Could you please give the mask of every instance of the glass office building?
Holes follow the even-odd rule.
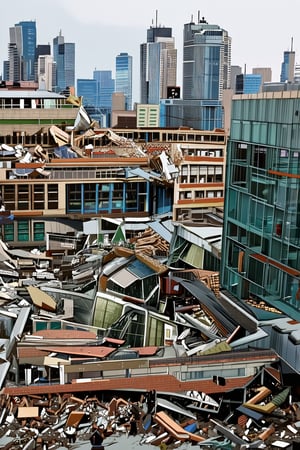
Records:
[[[56,92],[60,92],[65,90],[67,88],[75,86],[75,43],[65,43],[64,37],[61,33],[53,39],[53,57],[56,64]]]
[[[223,233],[221,283],[224,290],[223,295],[234,298],[237,303],[250,304],[257,306],[265,305],[279,311],[295,320],[300,320],[300,91],[280,92],[266,92],[259,94],[235,96],[232,103],[231,131],[227,151],[227,163],[224,229]],[[250,309],[253,315],[265,314],[266,309],[256,308]]]
[[[182,99],[168,99],[161,101],[161,105],[162,109],[161,114],[162,118],[161,122],[161,126],[171,127],[184,126],[206,130],[213,130],[216,128],[223,128],[224,124],[222,100],[223,96],[223,90],[230,88],[231,54],[231,39],[228,34],[228,32],[217,25],[209,24],[203,19],[198,18],[198,23],[192,22],[184,25],[183,42],[183,78]]]
[[[100,122],[103,127],[110,127],[111,122],[112,100],[112,96],[115,91],[115,79],[112,78],[112,71],[108,70],[93,70],[93,79],[96,80],[98,87],[98,97],[99,95],[97,107],[101,110],[101,118]]]
[[[166,27],[156,26],[150,27],[147,31],[147,43],[140,44],[140,90],[141,94],[140,99],[140,104],[159,104],[161,99],[167,98],[167,93],[168,87],[176,87],[177,59],[177,50],[175,47],[175,40],[172,36],[172,28]]]
[[[231,49],[231,39],[228,34],[228,32],[217,25],[208,24],[203,18],[197,23],[192,22],[184,25],[183,62],[183,99],[188,100],[222,100],[223,90],[230,87]]]
[[[132,56],[128,55],[128,53],[120,53],[116,58],[116,77],[115,84],[116,84],[115,88],[116,92],[120,92],[124,93],[125,97],[125,110],[132,110]]]
[[[93,107],[97,108],[98,107],[99,99],[99,92],[98,83],[96,80],[92,79],[77,79],[77,96],[82,97],[82,101],[85,108],[89,107]]]
[[[260,74],[240,74],[236,76],[235,94],[252,94],[259,93],[261,89],[262,83],[262,75]]]
[[[34,73],[36,50],[36,21],[22,21],[9,29],[10,38],[9,49],[9,81],[33,81],[35,73]]]

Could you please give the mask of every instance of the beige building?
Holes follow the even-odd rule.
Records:
[[[272,69],[269,67],[257,67],[252,69],[252,73],[255,74],[260,74],[262,78],[262,84],[267,82],[271,82],[272,80]]]
[[[155,104],[138,104],[137,107],[137,128],[144,128],[159,127],[160,117],[159,110],[160,112],[160,106]]]

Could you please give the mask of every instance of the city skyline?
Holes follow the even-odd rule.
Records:
[[[182,85],[182,56],[184,24],[197,19],[198,14],[212,24],[216,24],[227,30],[232,39],[232,64],[246,67],[249,72],[255,67],[272,67],[273,81],[279,81],[283,52],[290,49],[291,41],[293,37],[293,47],[296,55],[295,62],[299,61],[298,49],[300,41],[300,32],[296,19],[300,6],[297,0],[289,0],[289,10],[294,12],[284,21],[284,12],[281,7],[268,0],[262,3],[255,0],[249,5],[244,5],[242,14],[237,13],[235,0],[224,2],[203,0],[200,6],[198,1],[191,0],[183,6],[174,8],[174,4],[167,0],[156,1],[148,5],[132,0],[129,6],[117,0],[112,1],[105,9],[96,0],[87,0],[84,11],[77,0],[71,2],[67,0],[47,2],[41,9],[38,0],[29,0],[24,4],[16,0],[12,0],[9,10],[5,11],[5,26],[1,27],[0,53],[1,63],[8,58],[9,27],[21,21],[35,20],[37,27],[37,44],[51,44],[53,39],[61,30],[67,42],[74,42],[76,46],[76,78],[90,78],[94,70],[114,70],[116,56],[121,52],[128,52],[133,58],[133,73],[134,101],[139,101],[139,45],[146,40],[147,29],[157,21],[159,26],[172,27],[176,47],[178,51],[177,65],[178,85]]]

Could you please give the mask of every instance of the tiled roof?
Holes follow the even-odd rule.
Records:
[[[105,358],[116,349],[111,347],[99,346],[46,346],[43,348],[49,352],[58,353],[62,353],[70,355],[76,355],[92,357],[101,358]]]
[[[41,330],[36,332],[31,336],[41,336],[45,339],[96,339],[96,334],[92,332],[87,331],[71,330],[65,330],[59,329],[61,330],[55,329],[57,330]]]
[[[265,369],[264,370],[269,373],[272,377],[276,379],[278,383],[281,383],[282,379],[281,381],[281,375],[280,371],[279,371],[276,369],[270,366],[271,367],[265,367]]]
[[[26,347],[18,346],[17,348],[18,358],[22,359],[24,358],[28,358],[43,357],[50,352],[46,349],[44,350],[40,348],[34,347]]]
[[[189,390],[195,390],[209,394],[222,393],[230,391],[237,388],[243,388],[251,381],[252,377],[236,378],[226,379],[225,386],[218,385],[211,380],[203,380],[183,382],[170,375],[154,375],[150,376],[145,376],[130,378],[119,378],[76,383],[62,385],[58,384],[48,384],[13,387],[6,387],[2,389],[2,394],[14,396],[47,394],[58,393],[70,393],[91,392],[115,390],[134,390],[143,392],[152,390],[168,392],[181,392]]]
[[[148,356],[152,356],[155,355],[159,348],[160,347],[154,346],[149,346],[145,347],[137,347],[129,349],[135,351],[139,353],[140,357]]]

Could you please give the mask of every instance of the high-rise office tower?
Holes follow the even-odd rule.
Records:
[[[217,25],[209,25],[204,18],[200,19],[198,16],[198,23],[192,22],[184,25],[183,60],[183,82],[182,99],[166,100],[161,102],[161,126],[166,126],[177,127],[182,125],[205,130],[212,130],[216,128],[223,128],[224,124],[223,108],[222,104],[223,94],[223,89],[230,89],[231,53],[231,39],[228,34],[228,32]]]
[[[9,29],[10,40],[8,49],[9,65],[9,81],[34,81],[35,71],[34,73],[36,49],[36,21],[22,21]]]
[[[294,80],[295,66],[295,51],[293,51],[293,40],[292,38],[291,45],[291,50],[284,51],[283,57],[283,61],[281,65],[280,82],[293,82]]]
[[[147,43],[141,44],[140,49],[140,102],[143,104],[158,104],[160,100],[167,98],[167,88],[176,86],[177,60],[177,50],[175,47],[175,40],[172,36],[172,28],[158,26],[156,17],[156,24],[147,30]]]
[[[132,57],[127,53],[121,53],[116,56],[116,73],[115,88],[116,92],[122,92],[125,96],[125,110],[132,110]]]
[[[99,93],[98,82],[94,79],[77,79],[77,89],[76,89],[78,97],[82,97],[82,102],[85,107],[90,108],[97,108],[99,105]]]
[[[222,100],[223,89],[230,89],[231,52],[231,39],[228,34],[228,32],[217,25],[208,24],[204,18],[198,18],[198,23],[192,22],[184,25],[183,64],[183,99],[188,100]]]
[[[108,70],[94,70],[93,75],[93,79],[97,81],[98,87],[98,92],[99,100],[98,106],[101,110],[102,120],[101,119],[102,126],[110,126],[111,120],[112,100],[112,96],[115,91],[115,81],[112,77],[112,71]]]
[[[70,87],[75,86],[75,43],[65,43],[64,38],[61,31],[60,31],[59,35],[53,39],[53,57],[56,64],[56,86],[55,88],[56,92],[60,92]]]

